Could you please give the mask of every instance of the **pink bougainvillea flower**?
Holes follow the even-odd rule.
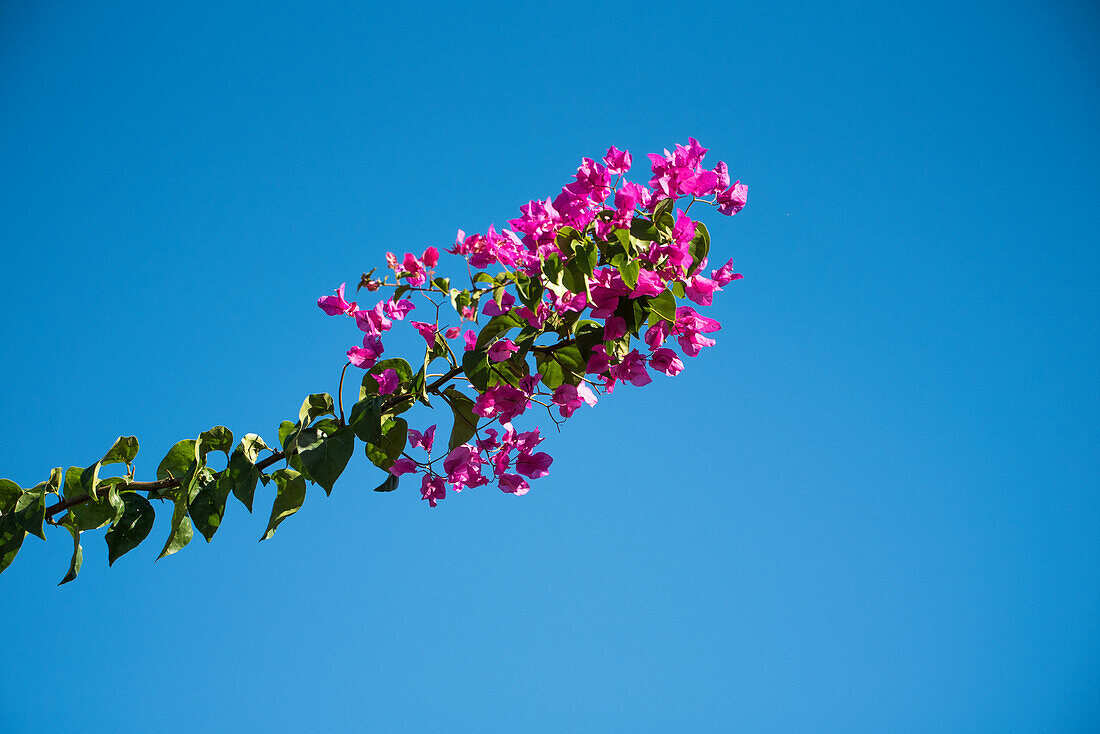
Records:
[[[317,302],[318,306],[328,315],[350,314],[355,312],[356,306],[355,302],[348,303],[344,297],[346,283],[343,283],[335,290],[336,296],[327,296],[319,298]]]
[[[677,376],[684,368],[683,363],[676,354],[670,349],[661,347],[657,349],[651,354],[649,362],[651,367],[669,376]]]
[[[465,351],[470,351],[475,348],[477,339],[477,333],[472,330],[466,330],[463,335],[465,347]]]
[[[437,425],[432,424],[427,430],[422,433],[412,429],[408,429],[408,440],[410,448],[421,448],[430,454],[432,450]]]
[[[747,187],[738,181],[727,190],[718,194],[717,200],[718,204],[718,211],[722,214],[730,216],[734,215],[740,211],[747,203]]]
[[[560,414],[566,418],[570,417],[581,404],[586,403],[590,406],[594,406],[597,402],[597,397],[585,383],[575,386],[564,383],[555,390],[551,399],[552,403],[558,405]]]
[[[509,358],[515,352],[519,349],[510,339],[503,338],[497,341],[489,347],[488,352],[489,359],[494,362],[501,362]]]
[[[430,269],[434,268],[438,262],[439,254],[437,248],[430,246],[425,251],[421,259],[424,264]]]
[[[489,298],[483,307],[482,312],[487,316],[494,316],[506,313],[511,309],[515,302],[515,298],[509,293],[505,292],[499,305],[494,298]]]
[[[535,313],[525,307],[518,307],[514,312],[528,323],[533,329],[541,329],[551,314],[550,306],[543,300],[538,303]]]
[[[513,449],[509,447],[505,447],[492,456],[491,463],[496,474],[500,475],[508,471],[511,465],[510,453]]]
[[[383,395],[388,395],[393,393],[399,385],[400,381],[399,377],[394,369],[387,369],[378,375],[371,375],[379,384],[378,394]]]
[[[568,291],[559,294],[552,294],[550,307],[556,313],[563,315],[569,312],[582,312],[587,305],[587,293],[574,294]]]
[[[661,294],[665,289],[665,283],[659,274],[642,268],[639,272],[638,279],[636,286],[630,294],[630,298],[636,298],[644,296],[656,296]]]
[[[721,326],[716,320],[701,316],[692,308],[687,306],[677,307],[676,314],[676,321],[672,332],[677,335],[677,340],[686,355],[692,357],[696,357],[703,347],[715,346],[716,340],[702,336],[703,333],[709,333],[720,330]]]
[[[655,325],[649,327],[644,337],[644,341],[651,350],[655,350],[663,344],[672,331],[673,325],[661,318]]]
[[[695,235],[696,229],[696,223],[692,220],[683,212],[677,209],[677,215],[672,235],[676,244],[683,246],[688,244]]]
[[[437,332],[437,328],[436,325],[422,322],[412,321],[410,319],[410,323],[420,334],[424,338],[429,349],[435,345],[435,336]]]
[[[472,412],[482,417],[490,417],[496,414],[497,410],[496,401],[496,392],[494,388],[490,388],[476,398]]]
[[[687,282],[685,289],[686,296],[691,300],[696,303],[703,306],[711,306],[714,292],[721,289],[716,281],[701,275],[696,275]]]
[[[608,172],[613,175],[622,175],[628,172],[632,163],[632,157],[629,151],[619,151],[615,146],[611,146],[603,158],[603,160],[607,167]]]
[[[526,494],[530,489],[529,483],[517,474],[510,474],[504,473],[499,478],[499,486],[502,491],[520,496]]]
[[[712,271],[711,277],[717,282],[719,286],[724,286],[734,280],[742,279],[743,275],[739,273],[733,273],[733,262],[731,258],[729,261],[718,270]]]
[[[565,187],[564,191],[568,192],[579,198],[588,200],[595,203],[604,201],[611,192],[611,175],[607,167],[595,162],[589,158],[584,158],[575,176],[575,182]],[[555,208],[561,209],[555,200]]]
[[[455,485],[457,491],[463,487],[476,486],[486,483],[481,476],[480,467],[483,463],[481,456],[469,445],[464,444],[457,447],[448,453],[444,460],[444,470],[447,474],[447,480]]]
[[[593,347],[591,355],[586,366],[586,374],[600,374],[606,371],[610,364],[610,359],[606,352],[604,345],[600,344]]]
[[[364,336],[362,348],[354,347],[348,350],[347,355],[349,360],[353,365],[364,369],[368,369],[374,365],[383,352],[383,346],[381,340],[375,336],[368,334]]]
[[[395,461],[388,471],[395,476],[400,476],[406,473],[412,472],[416,470],[418,466],[417,462],[415,460],[405,457],[401,457]]]
[[[473,412],[483,417],[497,417],[498,421],[503,424],[508,422],[525,411],[529,403],[529,396],[520,390],[506,384],[499,384],[489,388],[479,396],[474,405]]]
[[[500,446],[500,443],[497,438],[498,432],[492,428],[488,428],[480,432],[488,436],[488,438],[479,438],[476,443],[479,450],[486,452],[492,451]]]
[[[636,387],[640,387],[649,384],[652,380],[647,371],[645,358],[635,348],[618,364],[610,368],[611,375],[621,381],[628,382]]]
[[[455,326],[454,327],[450,327],[443,333],[447,339],[453,339],[458,336],[461,331],[459,327]]]
[[[635,202],[631,208],[638,207],[644,210],[648,210],[652,208],[653,191],[647,187],[633,182],[625,182],[620,186],[619,191],[627,197]],[[618,198],[616,196],[616,206],[621,209]]]
[[[407,283],[412,286],[420,286],[426,283],[428,279],[428,275],[427,268],[424,262],[417,258],[411,253],[406,253],[402,262],[402,268],[407,274],[405,277]]]
[[[719,161],[714,170],[714,172],[718,180],[716,187],[720,192],[730,187],[730,177],[728,172],[728,168],[725,162]]]
[[[539,452],[535,454],[521,453],[516,461],[516,471],[532,479],[536,479],[549,475],[548,468],[553,463],[553,458],[544,452]]]
[[[392,327],[391,320],[384,315],[384,302],[379,302],[373,309],[356,311],[354,315],[358,327],[363,331],[369,334],[378,335]]]
[[[603,341],[610,341],[618,339],[624,336],[627,331],[626,323],[624,318],[616,316],[612,316],[607,319],[604,330]]]
[[[716,192],[718,184],[719,178],[718,174],[712,171],[702,171],[681,182],[678,188],[680,193],[698,196],[707,196]]]
[[[409,311],[413,310],[415,306],[412,302],[406,299],[402,299],[397,301],[390,300],[385,302],[383,307],[385,315],[394,320],[403,320]]]
[[[427,500],[431,507],[436,507],[438,501],[446,498],[446,489],[444,479],[438,476],[433,477],[426,474],[423,476],[421,489],[422,499]]]
[[[544,440],[540,435],[540,429],[536,428],[531,431],[516,433],[509,423],[509,430],[513,436],[511,442],[516,448],[522,452],[530,452]]]

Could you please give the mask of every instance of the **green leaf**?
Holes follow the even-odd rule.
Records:
[[[280,425],[278,433],[280,443],[287,463],[293,468],[298,471],[302,471],[302,467],[300,459],[296,453],[296,439],[301,427],[301,423],[295,423],[285,420]]]
[[[542,382],[548,389],[553,390],[565,383],[576,385],[581,381],[584,373],[585,364],[576,345],[570,345],[556,349],[552,352],[535,352],[538,372],[542,377]]]
[[[425,371],[430,363],[436,359],[446,357],[451,354],[449,346],[446,339],[442,333],[437,331],[434,336],[434,340],[431,347],[426,350],[424,364]]]
[[[645,324],[650,310],[647,297],[641,297],[634,299],[622,296],[613,315],[624,318],[628,332],[638,337],[641,326]]]
[[[407,382],[411,380],[413,376],[413,372],[409,363],[405,360],[401,358],[390,358],[378,362],[369,370],[369,374],[374,375],[379,375],[387,369],[394,369],[398,377],[401,382]],[[377,386],[377,382],[372,377],[371,381]]]
[[[664,198],[653,208],[653,220],[656,221],[662,218],[666,215],[670,216],[675,205],[675,200],[671,198]]]
[[[68,468],[64,474],[63,495],[68,498],[74,497],[83,493],[80,482],[81,475],[83,471],[82,468],[73,466]]]
[[[187,545],[193,539],[193,527],[188,514],[188,499],[187,492],[182,487],[175,492],[174,507],[170,525],[170,534],[157,560],[177,552]]]
[[[698,269],[703,260],[709,255],[710,247],[710,237],[709,232],[706,227],[702,222],[696,222],[696,232],[690,243],[689,252],[692,257],[692,264],[688,270],[687,277],[691,277]]]
[[[124,437],[120,436],[115,442],[111,448],[99,463],[103,465],[108,465],[118,463],[131,464],[136,456],[139,448],[138,441],[135,436]]]
[[[684,283],[680,281],[674,281],[671,286],[671,289],[673,293],[677,298],[682,299],[686,297],[686,289]]]
[[[649,306],[653,313],[658,315],[662,318],[671,323],[675,323],[676,317],[676,299],[670,290],[667,289],[659,295],[649,300]],[[654,321],[651,316],[650,321]]]
[[[576,344],[584,366],[586,366],[591,356],[593,348],[598,344],[603,343],[604,326],[588,319],[578,322],[575,334]]]
[[[447,449],[451,450],[465,443],[475,435],[479,417],[473,413],[474,401],[451,385],[442,393],[446,398],[454,417],[454,422]]]
[[[318,394],[311,394],[305,398],[299,412],[299,424],[305,426],[312,422],[314,419],[323,415],[335,415],[333,397],[327,393],[322,393]]]
[[[507,384],[517,388],[521,381],[530,374],[529,366],[524,358],[517,353],[512,355],[507,359],[501,362],[492,364],[488,382],[490,386],[501,384]]]
[[[641,268],[639,260],[630,259],[624,262],[618,269],[624,284],[632,290],[636,288],[639,275]]]
[[[404,450],[407,442],[408,426],[407,422],[401,418],[391,418],[383,426],[382,435],[379,440],[365,445],[365,451],[368,458],[377,466],[385,471],[389,470],[393,463],[401,454]]]
[[[61,467],[57,467],[51,470],[50,478],[47,483],[47,492],[60,494],[65,484],[65,472]]]
[[[384,482],[374,489],[375,492],[389,492],[397,489],[399,481],[399,477],[393,475],[387,472],[387,478]]]
[[[675,225],[675,219],[671,211],[671,206],[666,211],[654,216],[653,221],[656,227],[666,238],[670,238]]]
[[[585,242],[575,246],[574,251],[574,260],[586,276],[591,276],[597,264],[599,255],[597,247],[593,243]]]
[[[583,265],[576,259],[569,262],[566,266],[562,278],[562,285],[572,293],[587,293],[587,283],[586,276]]]
[[[176,479],[182,479],[188,469],[197,457],[195,439],[186,439],[178,442],[173,446],[161,461],[156,474],[158,480],[168,479],[170,476]]]
[[[21,487],[16,483],[7,479],[0,479],[0,515],[7,514],[13,511],[17,501],[23,491]]]
[[[482,349],[486,348],[498,338],[504,335],[513,328],[522,326],[521,322],[510,310],[508,313],[496,315],[490,319],[482,329],[477,338],[475,346],[476,349]]]
[[[584,237],[574,228],[570,226],[563,226],[559,230],[554,242],[558,248],[567,258],[571,258],[573,252],[574,244],[580,242],[584,241]]]
[[[264,441],[259,435],[252,433],[246,433],[237,447],[242,451],[243,456],[251,463],[255,463],[261,450],[270,450]]]
[[[134,492],[124,495],[125,509],[122,516],[106,533],[105,540],[108,548],[109,567],[120,557],[139,545],[149,534],[153,527],[155,514],[152,506],[146,498]]]
[[[640,218],[634,218],[631,223],[630,229],[630,233],[633,238],[646,242],[652,242],[660,239],[660,234],[651,221]]]
[[[106,497],[101,497],[98,491],[101,484],[98,475],[100,468],[104,465],[123,463],[129,468],[138,451],[138,442],[135,436],[125,437],[120,436],[104,456],[97,462],[81,471],[79,481],[82,492],[89,495],[94,503],[101,503],[105,501],[114,509],[112,521],[121,515],[123,508],[116,488],[112,488]],[[66,474],[65,485],[68,490],[69,479]]]
[[[69,508],[68,513],[75,527],[82,531],[93,530],[108,526],[114,522],[117,514],[116,509],[106,502],[99,503],[93,502],[86,502]]]
[[[544,292],[543,285],[539,279],[533,279],[524,274],[517,274],[517,289],[520,302],[529,309],[534,311],[541,299]]]
[[[490,375],[490,363],[486,353],[481,347],[464,353],[462,362],[463,370],[473,387],[483,393],[488,387]]]
[[[59,582],[59,586],[74,580],[79,573],[83,561],[82,547],[79,541],[80,530],[71,524],[63,522],[63,526],[69,531],[72,536],[74,544],[74,548],[70,563],[69,570],[63,579]]]
[[[299,435],[297,442],[299,455],[308,472],[309,476],[329,494],[351,457],[354,449],[354,435],[352,427],[344,426],[329,434],[315,427],[304,429]]]
[[[287,420],[282,421],[278,430],[278,440],[284,451],[288,448],[288,440],[291,436],[293,432],[297,430],[300,424],[291,422]]]
[[[45,540],[44,526],[45,514],[45,482],[32,489],[24,490],[16,502],[13,515],[17,524],[28,533]]]
[[[560,284],[564,268],[564,264],[559,255],[552,253],[543,260],[541,268],[547,282],[554,284]]]
[[[11,515],[2,515],[0,519],[0,574],[12,563],[26,537],[26,531],[22,529]]]
[[[255,459],[258,455],[258,449],[255,442],[246,445],[247,435],[230,457],[227,467],[220,480],[228,482],[233,494],[251,513],[256,485],[260,472],[255,465]],[[261,439],[253,433],[248,436],[254,436],[262,443]]]
[[[216,426],[199,434],[196,450],[198,458],[204,459],[210,451],[220,451],[228,458],[233,446],[233,433],[224,426]]]
[[[195,490],[188,503],[188,512],[194,526],[209,543],[219,527],[224,516],[227,499],[232,487],[231,482],[222,474],[216,474],[206,467],[196,473],[194,484]]]
[[[517,336],[514,341],[519,350],[516,354],[524,357],[529,352],[535,341],[542,333],[542,331],[528,326],[523,329]]]
[[[427,383],[427,368],[428,360],[427,357],[423,366],[414,377],[410,386],[410,394],[418,401],[429,407],[432,407],[427,397],[426,387]]]
[[[378,396],[372,396],[361,400],[353,406],[349,420],[349,425],[360,440],[368,443],[376,440],[381,434],[381,425],[382,409],[385,399]]]
[[[277,482],[278,490],[272,509],[267,528],[260,541],[271,538],[281,522],[298,511],[304,502],[306,491],[306,485],[304,477],[298,472],[287,468],[282,468],[272,472],[271,477]]]

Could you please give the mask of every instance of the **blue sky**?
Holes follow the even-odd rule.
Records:
[[[119,433],[140,437],[139,474],[149,476],[170,444],[217,424],[270,437],[310,391],[333,390],[353,333],[315,308],[315,298],[383,261],[385,250],[421,250],[515,216],[522,202],[557,191],[581,160],[616,144],[640,156],[695,136],[750,187],[749,207],[732,219],[709,217],[715,250],[746,275],[715,300],[720,339],[675,379],[617,393],[549,439],[553,473],[523,498],[470,490],[429,511],[412,487],[374,495],[379,473],[358,454],[329,499],[318,487],[271,541],[256,544],[265,522],[233,504],[218,536],[153,565],[165,520],[145,545],[107,569],[103,540],[89,536],[80,579],[58,589],[71,547],[65,535],[28,543],[0,580],[0,732],[295,731],[701,731],[1078,732],[1100,725],[1100,520],[1097,371],[1098,13],[1089,3],[764,3],[473,5],[318,3],[267,7],[231,2],[81,4],[8,2],[0,11],[0,234],[6,259],[0,305],[7,317],[0,370],[0,475],[33,486],[54,466],[92,463]]]

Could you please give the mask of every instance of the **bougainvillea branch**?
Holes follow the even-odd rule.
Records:
[[[538,449],[544,440],[537,425],[522,429],[543,411],[558,428],[582,406],[593,406],[624,383],[638,388],[652,383],[651,371],[674,377],[684,369],[683,360],[712,345],[720,324],[685,303],[710,307],[714,293],[739,277],[730,260],[717,269],[708,269],[711,241],[706,225],[687,216],[694,204],[706,203],[726,215],[736,214],[746,203],[747,187],[731,180],[723,161],[710,170],[702,165],[706,150],[693,140],[649,157],[651,174],[646,185],[625,179],[632,166],[631,153],[611,147],[599,163],[587,157],[557,197],[527,202],[505,230],[467,235],[461,229],[448,253],[464,260],[468,288],[437,274],[440,250],[430,246],[420,255],[387,253],[383,277],[374,269],[362,275],[356,293],[385,295],[368,309],[347,300],[346,283],[316,303],[326,315],[349,318],[363,337],[345,353],[335,400],[326,392],[307,396],[295,420],[282,421],[273,446],[251,432],[235,444],[232,432],[222,425],[176,443],[158,465],[155,481],[135,480],[136,437],[119,437],[102,459],[87,467],[54,468],[48,480],[30,488],[0,478],[0,573],[9,566],[29,534],[45,539],[45,525],[66,528],[73,541],[72,561],[61,584],[75,579],[83,562],[82,533],[105,528],[109,565],[144,541],[154,525],[154,501],[171,506],[170,532],[157,559],[184,548],[198,530],[209,542],[221,524],[231,494],[251,512],[257,484],[275,485],[275,497],[263,541],[303,505],[308,481],[330,493],[359,444],[384,476],[376,491],[394,491],[404,477],[419,477],[420,497],[434,508],[452,492],[494,484],[503,492],[521,496],[531,489],[530,481],[547,476],[554,458]],[[417,370],[403,358],[386,356],[382,336],[404,320],[426,341]],[[451,434],[436,445],[437,422],[414,429],[403,416],[419,403],[429,408],[444,406],[451,412]],[[358,400],[344,413],[344,377],[352,367],[363,370]],[[102,468],[122,465],[122,476],[100,477]],[[223,453],[226,468],[214,470],[208,458]]]

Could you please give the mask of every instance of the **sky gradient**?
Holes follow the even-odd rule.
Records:
[[[219,535],[152,564],[168,526],[161,517],[147,543],[108,569],[101,533],[88,533],[81,578],[58,589],[72,547],[65,532],[29,540],[0,583],[0,733],[197,731],[1082,732],[1100,729],[1100,471],[1098,374],[1099,12],[1089,3],[764,3],[471,5],[251,4],[197,0],[182,7],[10,1],[0,7],[0,229],[3,246],[0,475],[31,487],[55,466],[93,463],[119,434],[139,436],[138,476],[150,476],[171,444],[218,424],[272,438],[308,392],[333,391],[355,330],[317,310],[315,299],[384,261],[385,251],[418,251],[517,216],[521,203],[557,192],[581,161],[615,145],[642,156],[695,136],[749,186],[749,205],[733,219],[709,215],[714,257],[746,275],[715,298],[719,344],[644,390],[623,388],[545,442],[555,465],[520,499],[488,487],[451,496],[431,511],[409,483],[390,495],[371,493],[381,474],[358,453],[330,497],[312,486],[303,509],[260,545],[271,495],[258,492],[256,517],[232,501]]]

